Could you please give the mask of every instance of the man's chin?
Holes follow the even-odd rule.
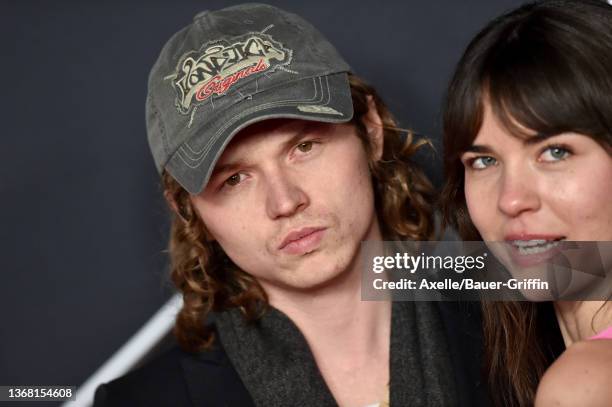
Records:
[[[318,266],[313,265],[307,269],[297,269],[290,272],[286,272],[281,278],[275,281],[262,282],[262,286],[271,290],[280,290],[288,292],[303,293],[312,294],[319,291],[322,292],[329,288],[336,289],[347,281],[349,277],[347,269],[339,269],[331,267],[328,263],[325,267]]]

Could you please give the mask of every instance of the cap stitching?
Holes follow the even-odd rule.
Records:
[[[154,116],[159,125],[158,125],[161,136],[163,149],[166,155],[171,155],[166,134],[165,126],[163,120],[163,119],[154,101],[152,96],[149,96],[150,105]]]
[[[248,93],[246,98],[249,98],[256,94],[270,91],[270,89],[259,90],[259,80],[264,75],[269,81],[273,81],[276,79],[269,77],[273,72],[261,72],[261,76],[259,76],[253,80],[255,83],[256,88],[254,92]],[[225,97],[229,97],[233,93],[234,94],[238,93],[241,97],[237,100],[240,101],[245,99],[244,95],[239,91],[247,86],[251,86],[252,83],[246,82],[243,87],[239,87],[235,89],[232,93],[219,96],[217,98]],[[344,71],[339,72],[330,72],[322,75],[311,77],[313,81],[317,79],[321,80],[320,78],[324,77],[328,85],[328,75],[338,74]],[[305,103],[315,103],[311,101],[315,99],[305,100],[291,100],[287,100],[274,102],[277,103],[298,102]],[[184,142],[191,148],[189,149],[195,153],[193,154],[201,154],[203,150],[196,152],[192,147],[188,145],[188,141]],[[214,97],[209,98],[212,108],[215,109],[214,102]],[[280,86],[286,83],[289,83],[293,80],[289,79],[275,86]],[[282,66],[277,66],[274,70],[281,70]],[[192,128],[192,119],[189,124],[188,128]],[[195,111],[192,111],[192,117],[195,117]],[[291,71],[288,73],[295,73],[295,71]]]
[[[205,156],[209,153],[212,146],[219,138],[221,134],[241,117],[272,107],[279,107],[297,102],[305,103],[322,101],[325,96],[323,93],[317,97],[320,88],[316,86],[316,82],[317,78],[321,83],[323,78],[320,77],[316,78],[312,78],[315,83],[315,88],[316,92],[314,97],[309,100],[287,100],[270,103],[252,108],[244,111],[240,114],[227,121],[225,125],[217,131],[215,135],[210,138],[203,148],[199,152],[194,150],[186,141],[179,149],[179,158],[190,168],[196,168],[200,166]],[[327,97],[325,101],[322,105],[328,105],[331,99],[331,95],[327,75],[325,78],[327,85]],[[196,154],[200,157],[194,158],[190,157],[184,147],[186,147],[194,154]],[[195,166],[187,162],[185,158],[197,163]],[[324,86],[320,83],[321,92]]]
[[[233,117],[227,121],[225,125],[219,129],[215,135],[211,137],[203,147],[202,150],[196,151],[190,146],[188,140],[182,145],[188,147],[191,152],[196,155],[200,156],[199,158],[192,159],[193,161],[197,161],[201,160],[201,156],[204,155],[210,150],[210,145],[212,145],[219,134],[226,130],[232,123],[240,117],[253,112],[260,110],[259,108],[263,108],[280,104],[284,104],[297,102],[306,103],[310,102],[316,99],[318,93],[318,89],[316,85],[316,79],[322,80],[319,76],[318,78],[310,78],[313,80],[315,89],[315,95],[309,100],[305,99],[301,100],[290,99],[273,102],[266,104],[254,107],[245,111],[242,113]],[[321,100],[319,95],[319,100]]]

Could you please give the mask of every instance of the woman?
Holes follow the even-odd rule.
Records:
[[[525,259],[549,251],[561,241],[612,241],[612,7],[602,1],[544,1],[523,6],[494,20],[478,34],[468,47],[458,65],[448,92],[444,118],[445,168],[447,180],[442,199],[446,223],[456,227],[464,240],[504,241]],[[609,301],[556,301],[554,310],[566,349],[556,360],[550,342],[543,338],[547,304],[523,302],[484,303],[484,332],[486,344],[486,371],[496,405],[612,405],[612,340],[589,340],[595,337],[612,339],[612,307]]]

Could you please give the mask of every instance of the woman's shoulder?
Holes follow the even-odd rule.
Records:
[[[612,340],[587,340],[573,344],[553,363],[545,373],[538,387],[535,402],[536,407],[585,405],[592,406],[609,406],[612,399]]]

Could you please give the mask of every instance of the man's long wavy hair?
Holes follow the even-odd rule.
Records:
[[[210,312],[218,312],[235,307],[239,308],[248,322],[259,318],[265,310],[267,302],[266,294],[256,279],[240,269],[229,259],[217,242],[210,239],[206,228],[191,202],[189,193],[165,171],[162,176],[164,192],[173,213],[169,245],[172,281],[183,296],[183,306],[177,316],[174,332],[181,347],[188,351],[195,352],[211,347],[215,337],[205,321]],[[375,90],[356,76],[349,75],[354,111],[352,122],[368,156],[374,190],[376,211],[380,221],[381,232],[386,240],[427,240],[432,238],[434,231],[431,184],[414,161],[413,154],[428,142],[424,140],[415,141],[412,133],[400,130],[395,120]],[[384,135],[383,156],[378,161],[373,158],[373,149],[363,121],[369,107],[368,97],[372,98],[382,120]]]
[[[506,128],[518,137],[526,137],[520,126],[545,136],[571,132],[588,135],[609,151],[612,141],[612,7],[602,1],[550,0],[527,4],[492,21],[469,44],[456,69],[446,99],[444,119],[444,156],[446,183],[441,194],[444,223],[455,227],[464,240],[483,240],[469,216],[464,193],[464,169],[460,157],[472,144],[482,124],[484,101],[489,102],[494,114]],[[556,355],[549,342],[544,339],[551,329],[546,329],[550,315],[549,305],[526,302],[483,302],[483,323],[485,347],[485,369],[495,404],[502,406],[533,406],[537,386],[544,372]]]

